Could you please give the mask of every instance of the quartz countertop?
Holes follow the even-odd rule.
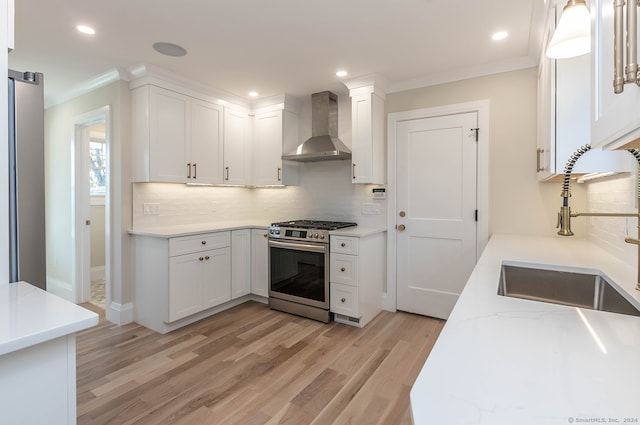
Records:
[[[99,319],[97,314],[25,282],[17,282],[6,284],[0,284],[0,355],[10,353],[91,327],[97,324]]]
[[[216,222],[192,224],[184,224],[168,226],[153,226],[139,227],[129,230],[129,234],[164,238],[168,238],[193,235],[210,232],[234,230],[247,228],[268,229],[271,223],[261,223],[253,221],[225,221],[223,222]]]
[[[385,232],[386,230],[385,228],[371,227],[363,227],[357,226],[343,229],[333,230],[329,232],[330,235],[339,236],[365,237],[375,234]]]
[[[538,237],[495,235],[491,239],[477,264],[434,347],[411,390],[411,406],[414,424],[483,424],[500,425],[594,423],[640,423],[640,318],[625,315],[506,297],[497,295],[501,265],[503,261],[509,262],[557,266],[600,271],[623,289],[626,298],[640,307],[640,292],[635,290],[637,276],[635,266],[624,263],[585,239],[561,237]]]

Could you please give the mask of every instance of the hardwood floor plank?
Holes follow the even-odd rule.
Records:
[[[161,335],[135,324],[115,326],[105,321],[103,312],[93,306],[89,307],[102,314],[99,325],[77,334],[78,424],[109,425],[213,424],[238,425],[312,424],[319,425],[338,423],[399,425],[410,424],[409,391],[444,323],[440,320],[404,313],[383,312],[363,329],[335,323],[326,324],[272,310],[260,303],[249,302],[165,335]]]

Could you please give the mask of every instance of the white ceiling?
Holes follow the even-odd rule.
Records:
[[[350,72],[346,79],[371,74],[380,74],[390,81],[390,92],[531,66],[537,64],[545,0],[104,0],[16,0],[16,49],[8,55],[11,69],[43,72],[45,76],[45,96],[47,105],[81,83],[115,68],[122,71],[141,63],[156,66],[210,87],[222,89],[247,100],[249,90],[256,90],[263,97],[286,93],[297,96],[344,87],[335,72],[342,68]],[[163,56],[151,49],[158,40],[182,45],[189,53],[180,58]],[[95,26],[96,36],[87,36],[75,31],[78,24]],[[506,40],[495,42],[489,37],[499,29],[510,33]]]

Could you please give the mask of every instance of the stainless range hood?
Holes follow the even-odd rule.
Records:
[[[332,160],[344,160],[351,159],[351,152],[338,138],[338,112],[337,97],[333,92],[326,91],[312,94],[312,137],[299,145],[294,151],[282,156],[283,160],[303,162],[308,162]]]

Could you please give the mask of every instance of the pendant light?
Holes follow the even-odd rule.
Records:
[[[568,0],[566,5],[564,6],[562,15],[549,44],[546,53],[547,57],[554,59],[561,59],[579,56],[590,52],[591,46],[591,36],[590,31],[591,21],[589,11],[584,0]]]

